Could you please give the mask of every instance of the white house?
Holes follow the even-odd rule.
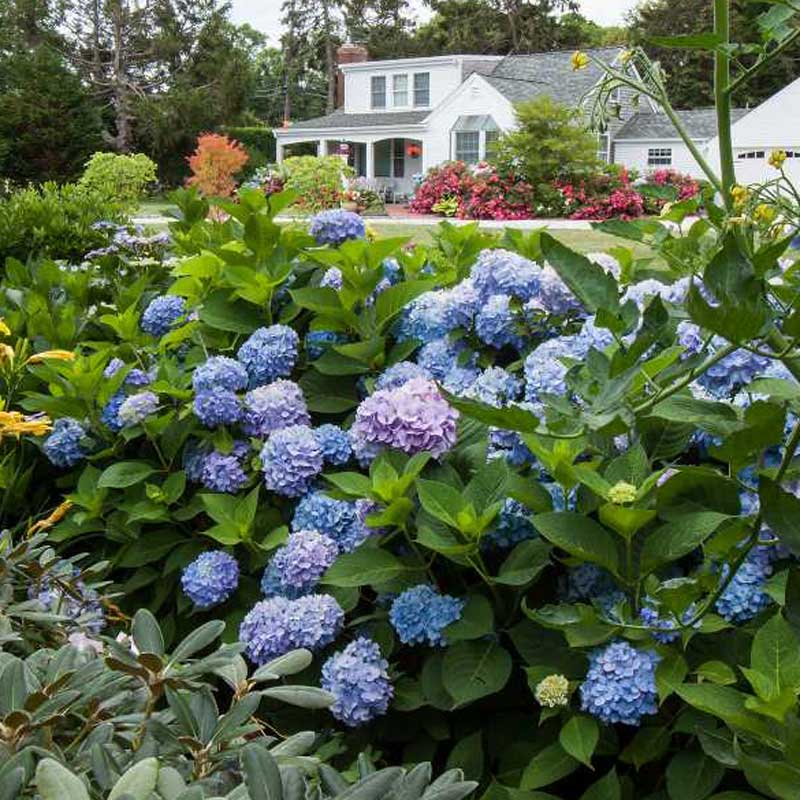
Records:
[[[459,55],[377,61],[369,61],[365,48],[346,44],[339,52],[339,109],[326,116],[292,123],[275,130],[278,162],[298,143],[313,143],[318,154],[345,154],[357,174],[389,187],[398,195],[413,194],[413,176],[445,161],[458,159],[472,164],[484,159],[494,139],[515,126],[515,104],[546,94],[562,104],[578,104],[599,82],[603,73],[593,64],[581,71],[572,70],[571,52],[561,51],[523,55],[495,56]],[[637,104],[629,90],[617,90],[618,113],[604,134],[598,136],[598,153],[603,160],[637,169],[641,174],[667,166],[698,177],[702,174],[668,118],[645,100]],[[800,79],[756,109],[734,111],[734,139],[741,182],[748,183],[768,177],[767,159],[772,148],[783,148],[791,155],[787,164],[800,173],[800,129],[792,123],[800,118]],[[698,146],[714,160],[716,128],[714,112],[710,108],[679,112],[683,123]],[[605,48],[589,52],[603,61],[614,62],[623,54],[621,48]]]

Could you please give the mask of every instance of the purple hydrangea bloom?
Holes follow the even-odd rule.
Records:
[[[701,328],[694,323],[687,321],[682,321],[677,328],[677,340],[679,345],[685,349],[684,358],[696,355],[701,351],[707,337],[703,337]]]
[[[146,391],[129,396],[121,403],[117,413],[117,418],[120,424],[124,427],[131,427],[140,424],[148,417],[157,411],[159,403],[158,397],[154,392]]]
[[[530,511],[520,502],[509,497],[504,502],[495,526],[485,533],[482,545],[486,547],[501,549],[509,549],[523,541],[535,538],[538,534],[533,524]]]
[[[348,339],[347,335],[340,332],[328,330],[312,330],[307,333],[305,339],[306,352],[309,360],[315,360],[319,358],[334,345],[347,343]]]
[[[344,620],[344,612],[338,603],[332,596],[323,594],[313,594],[304,596],[291,602],[289,609],[289,624],[295,647],[304,648],[315,651],[332,643],[341,630]]]
[[[435,380],[442,381],[451,370],[458,366],[473,366],[475,359],[474,353],[467,356],[467,346],[462,342],[450,342],[446,337],[433,340],[422,347],[419,351],[416,358],[417,364],[429,372]]]
[[[325,462],[335,466],[340,466],[346,464],[352,456],[352,446],[349,433],[338,426],[331,424],[325,424],[314,429],[314,433],[321,448]]]
[[[306,493],[312,482],[323,469],[323,452],[311,428],[304,425],[293,425],[273,432],[265,443],[260,455],[265,485],[270,490],[287,497],[299,497]]]
[[[248,480],[239,458],[234,454],[224,454],[217,451],[213,451],[204,457],[199,477],[200,482],[211,491],[235,494],[246,485]]]
[[[57,467],[65,468],[73,466],[85,458],[87,454],[84,443],[86,432],[83,427],[75,418],[65,417],[56,420],[53,425],[52,431],[44,442],[43,451],[50,462]]]
[[[133,368],[128,374],[125,379],[125,386],[143,387],[152,383],[155,378],[156,369],[154,368],[147,372],[138,368]]]
[[[322,687],[336,698],[330,710],[333,716],[350,727],[356,727],[386,713],[393,694],[393,688],[388,675],[388,662],[382,657],[379,646],[368,638],[360,637],[329,658],[322,667]]]
[[[639,651],[626,641],[617,641],[597,650],[590,656],[590,666],[585,680],[580,688],[582,703],[580,708],[605,723],[620,723],[638,727],[643,716],[658,713],[658,696],[655,679],[655,672],[660,656],[653,650]]]
[[[312,530],[300,530],[290,535],[286,544],[277,550],[273,556],[262,577],[261,588],[265,596],[280,595],[288,597],[299,597],[308,593],[315,588],[323,574],[335,561],[339,553],[337,545],[331,538]]]
[[[117,357],[113,357],[109,362],[104,370],[103,375],[104,378],[109,379],[118,373],[120,369],[124,368],[125,364],[123,360]]]
[[[426,643],[432,646],[444,646],[446,642],[442,632],[447,626],[460,619],[465,601],[448,595],[441,595],[433,587],[423,584],[405,590],[393,601],[389,615],[390,621],[401,642],[405,644],[415,644]]]
[[[327,288],[331,288],[338,291],[342,289],[343,285],[343,275],[340,269],[336,267],[328,268],[320,281],[320,287]]]
[[[246,370],[242,364],[235,359],[223,356],[213,356],[195,369],[192,378],[192,385],[196,392],[213,390],[219,388],[231,391],[240,391],[247,387],[249,378]]]
[[[299,385],[289,380],[279,379],[268,385],[257,387],[246,394],[244,401],[245,410],[243,425],[245,431],[249,436],[265,437],[276,430],[295,425],[309,425],[311,421],[303,393]]]
[[[291,525],[293,531],[308,530],[315,530],[333,540],[341,552],[347,553],[351,552],[370,536],[372,531],[364,525],[358,514],[358,509],[355,503],[330,497],[322,491],[308,493],[297,505]]]
[[[242,344],[237,353],[238,360],[245,366],[250,377],[250,386],[255,387],[272,381],[280,377],[285,377],[291,374],[298,356],[299,338],[297,332],[285,325],[277,324],[266,328],[259,328]]]
[[[112,431],[117,432],[121,430],[123,425],[119,417],[119,410],[126,398],[124,391],[120,390],[113,394],[102,410],[100,419],[102,423],[106,425]]]
[[[481,307],[475,319],[475,331],[479,339],[485,344],[499,349],[509,345],[518,349],[522,348],[523,340],[517,330],[516,316],[511,306],[511,296],[497,294],[487,298]]]
[[[193,411],[202,424],[209,428],[215,428],[220,426],[233,424],[239,421],[242,415],[242,408],[238,397],[233,391],[222,389],[200,391],[193,401]]]
[[[320,212],[311,219],[310,233],[315,239],[318,245],[332,245],[337,246],[350,239],[364,239],[366,235],[366,227],[363,219],[356,213],[339,209]]]
[[[608,329],[597,326],[594,315],[586,319],[580,332],[578,338],[584,348],[586,353],[591,349],[604,350],[613,344],[615,340],[613,334]]]
[[[415,363],[407,361],[402,361],[392,365],[383,372],[376,381],[375,386],[376,390],[392,389],[397,388],[413,378],[421,378],[430,379],[432,376],[425,368]]]
[[[388,447],[398,449],[410,455],[425,451],[429,452],[435,457],[439,457],[452,448],[456,441],[456,425],[459,414],[440,395],[435,383],[422,379],[412,379],[397,389],[378,391],[366,399],[359,405],[351,432],[354,442],[375,448]]]
[[[217,550],[202,553],[182,571],[181,582],[183,590],[198,609],[210,608],[226,601],[237,588],[239,579],[239,567],[235,558],[223,551]]]
[[[174,326],[186,313],[186,307],[184,298],[174,295],[163,295],[153,299],[144,311],[139,325],[143,331],[155,337],[162,337],[171,330]]]
[[[525,302],[538,294],[542,269],[535,263],[516,253],[501,249],[488,249],[481,252],[471,271],[471,279],[483,302],[493,295],[501,294],[508,295]]]
[[[750,552],[717,602],[715,607],[719,614],[729,622],[736,623],[746,622],[756,616],[773,602],[766,590],[766,582],[773,572],[772,560],[774,553],[770,547],[757,546]],[[730,564],[724,564],[722,570],[721,578],[726,579],[730,574]]]
[[[540,345],[526,358],[524,368],[526,383],[526,399],[531,402],[541,401],[541,395],[545,393],[563,396],[567,394],[566,377],[568,369],[561,359],[566,357],[580,359],[585,353],[583,344],[573,335],[549,340]]]

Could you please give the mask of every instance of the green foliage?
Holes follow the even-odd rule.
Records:
[[[142,153],[123,155],[111,153],[98,152],[93,154],[87,163],[78,185],[85,188],[89,191],[105,197],[111,202],[116,201],[131,209],[135,208],[143,197],[149,185],[157,181],[156,166],[152,160]]]
[[[237,141],[245,148],[249,157],[245,172],[249,175],[258,169],[274,162],[276,149],[275,138],[270,127],[258,126],[226,126],[221,130],[224,134]]]
[[[284,187],[296,195],[295,205],[305,211],[312,212],[319,211],[337,206],[345,189],[344,180],[354,174],[352,168],[343,163],[342,159],[336,156],[293,156],[284,160],[281,170],[285,177]]]

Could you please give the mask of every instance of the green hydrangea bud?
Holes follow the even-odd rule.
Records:
[[[540,705],[550,708],[562,707],[567,705],[569,701],[569,681],[565,676],[558,674],[554,674],[546,677],[537,684],[534,694],[537,701]]]
[[[619,505],[627,503],[631,503],[635,501],[637,494],[637,490],[635,486],[624,481],[620,481],[612,487],[609,491],[608,499],[613,503]]]

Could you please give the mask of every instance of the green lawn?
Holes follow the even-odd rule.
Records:
[[[165,199],[150,199],[142,202],[134,215],[136,217],[158,217],[167,216],[170,211],[176,210],[176,206]]]

